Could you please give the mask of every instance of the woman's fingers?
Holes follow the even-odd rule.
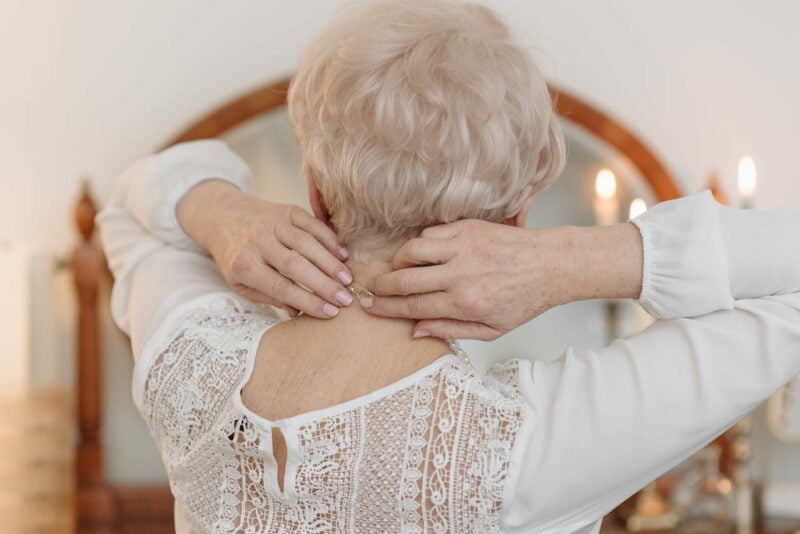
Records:
[[[420,319],[427,319],[443,317],[452,317],[458,315],[458,311],[450,302],[446,293],[442,292],[416,294],[408,296],[399,296],[381,297],[376,295],[372,300],[372,304],[368,307],[362,303],[362,307],[370,313],[378,316]]]
[[[394,270],[417,265],[430,264],[437,264],[444,263],[451,259],[457,254],[459,247],[457,243],[450,239],[434,238],[415,238],[410,240],[400,247],[393,257],[392,266]]]
[[[334,281],[320,270],[300,253],[286,248],[279,251],[274,251],[268,263],[281,274],[292,281],[307,288],[316,295],[326,300],[335,306],[348,306],[354,298],[343,285]],[[284,301],[289,304],[293,302]]]
[[[237,274],[239,282],[251,288],[284,305],[288,305],[309,315],[319,318],[329,318],[338,315],[339,308],[304,289],[285,276],[269,267],[261,261],[253,261],[248,268],[239,270]]]
[[[339,241],[337,236],[333,230],[323,222],[299,207],[294,207],[290,212],[290,222],[297,227],[307,232],[313,236],[334,255],[343,260],[348,259],[348,250]]]
[[[354,280],[348,268],[318,241],[316,237],[296,227],[288,225],[280,225],[275,228],[275,236],[280,243],[289,249],[293,249],[319,269],[319,276],[336,280],[340,284],[348,285]],[[319,292],[318,288],[296,279],[324,298],[333,297],[337,290],[344,290],[344,287],[335,287],[326,283],[328,289],[333,289],[334,293],[329,294]]]
[[[502,332],[483,323],[443,319],[431,320],[420,321],[415,325],[412,336],[416,338],[423,337],[436,337],[444,339],[473,339],[485,341],[490,341],[496,339],[502,335]]]
[[[429,293],[446,290],[450,272],[449,267],[442,265],[430,265],[432,266],[412,267],[388,272],[380,275],[369,281],[367,285],[368,289],[377,295],[384,296],[405,296],[420,293]]]
[[[425,228],[421,233],[420,236],[426,238],[434,238],[445,239],[454,237],[461,232],[465,223],[462,219],[451,223],[441,224]]]

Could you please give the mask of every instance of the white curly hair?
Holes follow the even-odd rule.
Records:
[[[547,187],[562,171],[565,160],[564,140],[545,82],[528,50],[514,39],[509,30],[493,11],[482,5],[451,0],[376,0],[356,3],[344,8],[304,52],[288,94],[289,111],[303,158],[303,172],[313,181],[327,206],[333,227],[357,260],[378,249],[395,249],[430,225],[469,218],[499,222],[518,213],[526,199]]]

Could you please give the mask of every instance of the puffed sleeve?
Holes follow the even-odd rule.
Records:
[[[115,279],[111,297],[112,314],[116,323],[130,335],[135,360],[132,384],[133,400],[148,425],[168,471],[172,470],[200,439],[215,427],[225,400],[240,386],[253,359],[261,333],[280,321],[271,308],[250,302],[230,290],[208,253],[182,230],[175,213],[177,202],[192,187],[205,179],[223,179],[244,190],[250,189],[250,171],[244,163],[222,143],[217,141],[200,141],[176,146],[138,161],[125,171],[115,185],[111,199],[97,217],[102,243]]]
[[[245,191],[251,190],[251,173],[246,164],[221,141],[203,140],[180,144],[137,161],[124,171],[117,181],[108,203],[96,217],[102,245],[115,280],[111,297],[112,316],[117,325],[131,337],[134,354],[137,358],[145,341],[171,310],[189,300],[211,292],[229,290],[213,261],[203,248],[183,231],[174,211],[178,201],[191,187],[206,179],[222,179]]]
[[[708,190],[690,196],[657,204],[631,222],[639,229],[643,246],[642,289],[638,302],[648,313],[658,318],[688,317],[700,315],[719,309],[730,309],[733,305],[728,274],[728,269],[717,209],[718,205]]]
[[[182,197],[195,185],[210,178],[216,178],[224,180],[245,192],[253,193],[252,172],[245,162],[223,142],[215,139],[207,139],[177,144],[154,155],[145,158],[135,165],[135,172],[128,173],[128,181],[121,189],[124,206],[149,233],[166,243],[181,249],[207,253],[200,245],[184,232],[178,221],[175,208]]]
[[[649,313],[657,318],[692,317],[723,309],[732,309],[735,299],[760,297],[800,291],[800,276],[797,269],[800,241],[800,214],[793,212],[772,212],[738,209],[719,204],[707,190],[686,197],[660,203],[631,221],[640,230],[643,246],[642,290],[637,302]]]
[[[640,488],[699,449],[800,372],[800,244],[798,240],[800,213],[747,212],[718,205],[707,192],[656,206],[636,222],[644,239],[645,282],[640,300],[654,314],[663,318],[632,338],[616,340],[602,350],[579,352],[569,349],[553,363],[522,362],[519,377],[520,389],[531,410],[513,450],[503,522],[509,532],[574,532],[587,528]]]

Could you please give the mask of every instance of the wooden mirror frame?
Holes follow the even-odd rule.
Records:
[[[85,184],[75,211],[75,224],[81,239],[72,256],[71,264],[78,301],[77,353],[76,358],[77,381],[78,443],[76,461],[76,519],[78,532],[173,532],[172,497],[168,486],[146,486],[114,487],[107,482],[104,468],[101,427],[102,413],[102,358],[98,312],[98,289],[103,279],[107,278],[103,253],[93,238],[96,206]],[[661,162],[647,146],[621,124],[575,96],[550,85],[550,91],[560,115],[602,139],[629,159],[650,185],[659,202],[681,196],[674,181]],[[288,79],[256,89],[215,110],[189,127],[165,146],[205,138],[216,137],[247,120],[285,105],[289,83]]]
[[[548,87],[559,115],[586,130],[601,139],[627,157],[648,183],[658,201],[670,200],[682,196],[674,180],[663,164],[645,144],[629,130],[620,123],[581,99],[549,83]],[[169,142],[166,147],[182,142],[217,137],[247,120],[285,105],[290,79],[285,79],[275,83],[260,87],[213,111],[193,124]]]

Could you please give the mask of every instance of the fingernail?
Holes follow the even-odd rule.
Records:
[[[348,305],[352,303],[354,297],[350,293],[346,291],[341,290],[336,293],[335,297],[338,302],[344,305]]]
[[[369,308],[373,306],[373,297],[371,296],[364,296],[358,299],[361,306],[365,308]]]
[[[337,315],[339,311],[339,308],[328,303],[325,303],[322,309],[324,314],[330,317],[333,317]]]
[[[346,285],[348,285],[353,281],[353,277],[352,276],[348,271],[342,270],[337,273],[337,276],[342,283]]]
[[[429,332],[424,330],[419,330],[413,333],[413,338],[419,338],[431,336]]]
[[[347,248],[345,247],[340,247],[339,250],[340,255],[343,259],[347,259],[349,256],[349,252]]]

